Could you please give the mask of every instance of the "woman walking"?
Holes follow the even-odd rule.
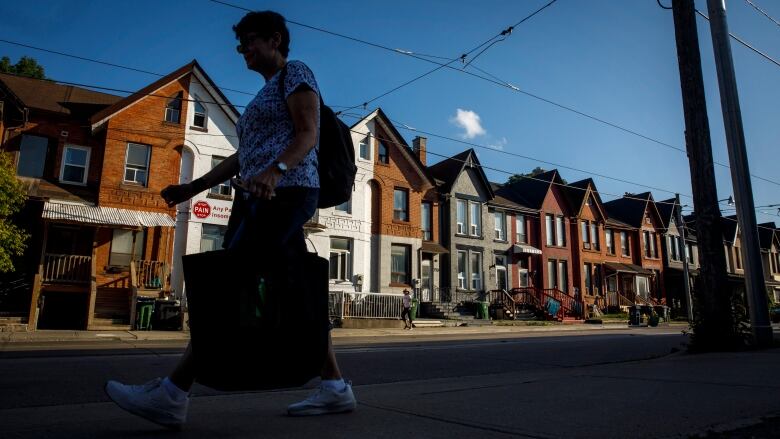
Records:
[[[258,249],[272,257],[307,252],[302,226],[313,216],[317,206],[319,187],[317,160],[319,124],[319,90],[313,73],[302,61],[287,61],[290,39],[285,20],[280,14],[271,11],[249,12],[233,29],[239,42],[237,49],[245,60],[247,68],[262,74],[266,84],[246,108],[236,127],[239,140],[238,152],[227,158],[208,173],[188,184],[169,186],[160,193],[169,206],[176,205],[240,173],[243,179],[241,183],[248,194],[249,213],[241,222],[233,236],[226,237],[225,247],[260,257]],[[171,374],[163,379],[158,378],[142,385],[127,385],[113,380],[106,383],[106,392],[113,401],[127,411],[169,428],[180,428],[186,421],[190,389],[195,380],[191,344]],[[356,404],[351,385],[342,378],[329,337],[327,357],[321,373],[322,382],[316,392],[304,401],[288,406],[288,414],[298,416],[348,412],[354,410]]]

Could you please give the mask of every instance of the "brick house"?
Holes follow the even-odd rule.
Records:
[[[541,263],[540,258],[539,212],[517,202],[521,198],[512,192],[511,186],[492,183],[494,193],[494,197],[489,203],[490,211],[493,215],[494,223],[493,239],[494,243],[494,266],[489,273],[492,279],[494,270],[496,279],[495,286],[498,289],[526,288],[535,286],[533,273],[538,270]]]
[[[188,134],[188,125],[201,130],[211,129],[212,125],[202,119],[208,103],[192,96],[197,87],[215,88],[194,61],[125,98],[39,81],[29,86],[32,94],[54,106],[64,97],[64,110],[54,115],[22,101],[20,114],[35,115],[5,138],[3,149],[15,153],[18,174],[28,181],[30,211],[38,204],[37,226],[43,239],[29,251],[38,255],[38,262],[26,265],[28,272],[34,273],[27,327],[65,327],[77,329],[130,328],[134,322],[136,297],[142,295],[157,297],[171,294],[170,278],[174,238],[174,209],[166,206],[158,192],[167,185],[179,182],[183,150],[199,147]],[[34,169],[30,167],[37,157],[45,158],[43,166]],[[73,124],[63,124],[62,117],[69,118]]]
[[[780,230],[778,230],[774,222],[767,222],[758,225],[762,262],[764,270],[767,293],[775,303],[780,303]]]
[[[621,262],[606,264],[609,292],[614,288],[620,295],[632,302],[641,304],[658,302],[664,303],[666,299],[663,278],[663,264],[661,250],[661,240],[664,230],[663,223],[651,193],[647,192],[639,194],[627,194],[623,197],[603,204],[608,217],[614,221],[608,225],[608,230],[619,230],[621,237]],[[631,255],[632,263],[627,262],[627,251]],[[609,298],[610,305],[615,305]]]

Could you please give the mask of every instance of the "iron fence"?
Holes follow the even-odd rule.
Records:
[[[400,319],[401,312],[403,308],[403,294],[371,293],[361,293],[337,291],[331,291],[329,294],[329,313],[331,318],[362,318],[385,319]]]

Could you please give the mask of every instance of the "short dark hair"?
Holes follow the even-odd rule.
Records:
[[[267,10],[265,11],[255,11],[247,13],[237,24],[232,27],[237,39],[251,32],[255,32],[262,38],[268,39],[278,32],[281,36],[281,42],[278,49],[283,56],[287,57],[289,52],[290,36],[285,19],[281,14]]]

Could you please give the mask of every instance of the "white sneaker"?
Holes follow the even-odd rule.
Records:
[[[288,406],[288,415],[293,416],[306,416],[352,412],[356,407],[356,401],[351,386],[351,382],[346,382],[344,389],[339,392],[320,386],[311,396],[300,402]]]
[[[161,386],[162,382],[160,377],[141,385],[127,385],[113,380],[106,382],[105,392],[118,406],[131,413],[168,428],[179,429],[185,424],[189,400],[189,396],[180,402],[172,399],[167,391]]]

